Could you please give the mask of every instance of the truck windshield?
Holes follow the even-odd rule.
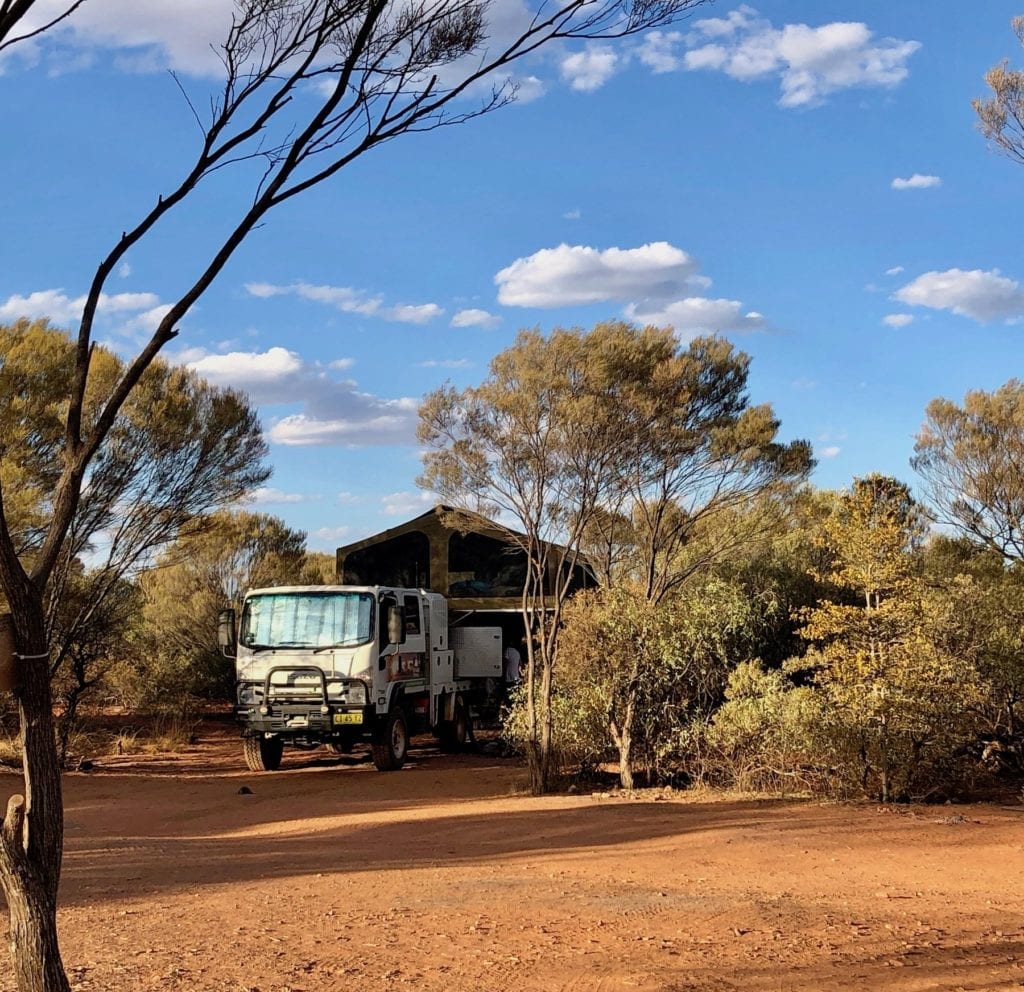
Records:
[[[372,640],[374,624],[374,597],[368,593],[327,592],[262,593],[247,599],[243,609],[240,627],[240,642],[249,648],[354,646]]]

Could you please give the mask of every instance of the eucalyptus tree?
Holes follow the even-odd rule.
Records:
[[[631,540],[633,565],[643,597],[655,606],[686,579],[735,546],[735,528],[720,527],[711,537],[710,520],[803,478],[812,464],[807,442],[780,443],[770,406],[751,406],[745,390],[748,359],[720,338],[704,338],[682,346],[671,329],[642,328],[610,321],[589,331],[556,329],[547,339],[536,331],[521,333],[514,346],[493,359],[489,376],[480,386],[458,391],[448,386],[428,396],[421,408],[420,439],[426,447],[423,484],[469,515],[493,516],[507,526],[507,539],[522,546],[530,567],[521,602],[525,619],[538,631],[539,658],[530,644],[526,696],[531,784],[536,792],[546,789],[551,760],[552,676],[556,665],[563,607],[573,587],[572,569],[594,545],[603,547],[599,571],[612,577],[621,568],[621,543]],[[623,712],[634,713],[642,674],[637,672],[624,695]],[[615,715],[620,740],[630,739],[631,721]],[[700,552],[688,556],[688,543],[704,535]],[[558,576],[552,589],[545,582],[549,575]]]
[[[988,70],[985,79],[991,91],[991,96],[986,99],[975,99],[972,103],[978,119],[980,129],[999,151],[1020,164],[1024,164],[1024,71],[1010,68],[1006,59]],[[1024,15],[1012,19],[1012,28],[1019,41],[1024,45]]]

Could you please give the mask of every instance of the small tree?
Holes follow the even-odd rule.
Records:
[[[953,527],[1009,559],[1024,562],[1024,384],[1014,378],[993,392],[968,391],[962,407],[946,399],[935,399],[928,405],[925,423],[917,434],[912,465],[922,478],[927,505],[937,521]]]
[[[606,496],[623,439],[617,414],[617,394],[624,368],[612,360],[622,325],[599,325],[590,333],[557,329],[546,339],[538,332],[521,332],[513,346],[492,359],[490,375],[480,386],[458,392],[447,386],[427,396],[421,406],[419,437],[426,447],[422,484],[459,509],[468,528],[483,514],[494,518],[508,541],[524,549],[528,565],[520,606],[526,623],[535,635],[527,639],[526,703],[528,724],[527,751],[533,792],[548,790],[552,752],[552,677],[557,657],[563,607],[575,582],[584,534]]]
[[[759,612],[740,586],[713,579],[678,589],[655,604],[640,585],[621,585],[582,594],[567,604],[557,691],[569,701],[564,708],[600,707],[598,719],[589,722],[602,728],[605,747],[610,740],[617,752],[621,786],[632,791],[638,753],[649,769],[667,755],[678,756],[695,723],[707,718],[721,696],[730,667],[748,655]]]
[[[985,80],[993,94],[989,99],[972,101],[982,133],[1004,154],[1024,165],[1024,71],[1008,69],[1008,60],[1004,60],[986,73]],[[1012,28],[1019,41],[1024,45],[1024,15],[1012,19]]]
[[[179,323],[220,274],[237,249],[274,208],[333,177],[368,151],[401,135],[460,123],[502,106],[514,96],[515,82],[500,77],[481,103],[456,103],[481,83],[549,43],[572,39],[617,38],[672,22],[705,0],[565,0],[527,10],[510,38],[490,42],[487,0],[434,0],[409,6],[381,0],[353,4],[336,0],[237,0],[235,18],[220,50],[224,84],[195,112],[200,134],[193,163],[135,222],[113,228],[120,233],[98,263],[87,292],[79,325],[61,443],[53,454],[60,471],[50,494],[51,512],[33,557],[23,559],[6,515],[11,492],[0,488],[0,584],[13,616],[18,657],[18,697],[26,795],[11,799],[0,834],[0,879],[9,909],[15,974],[19,992],[66,992],[68,985],[57,942],[56,902],[63,848],[63,810],[59,764],[55,749],[44,594],[74,520],[88,472],[126,401],[163,347],[177,335]],[[196,260],[193,276],[178,290],[150,339],[102,394],[94,419],[83,415],[92,377],[94,321],[109,279],[130,251],[146,239],[214,173],[237,164],[255,165],[254,178],[223,240],[187,253]],[[0,0],[0,49],[39,35],[72,13],[79,4],[70,0],[54,8],[38,0]]]
[[[933,636],[935,623],[918,576],[918,550],[925,532],[925,518],[903,482],[874,474],[855,481],[824,526],[821,541],[831,553],[832,563],[825,578],[837,587],[859,594],[861,605],[824,601],[806,612],[803,635],[820,648],[792,667],[808,669],[848,733],[860,760],[860,787],[886,801],[912,793],[915,776],[928,756],[941,758],[950,754],[950,742],[960,743],[966,715],[979,698],[979,678],[971,665],[944,652]]]
[[[201,520],[192,530],[164,552],[154,568],[139,577],[144,599],[142,638],[148,647],[137,667],[135,700],[142,704],[154,704],[181,711],[195,698],[230,698],[234,675],[217,644],[217,620],[219,611],[230,606],[239,610],[245,590],[263,585],[300,583],[308,577],[304,533],[289,528],[278,518],[264,513],[221,511]]]

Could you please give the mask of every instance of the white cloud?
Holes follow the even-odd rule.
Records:
[[[831,446],[821,449],[818,453],[821,457],[829,459],[833,458],[839,455],[841,451],[840,446]]]
[[[132,273],[132,267],[127,261],[123,261],[117,268],[117,275],[123,279],[128,278]]]
[[[546,94],[546,87],[542,80],[535,76],[531,75],[522,77],[512,77],[511,82],[515,89],[515,101],[522,104],[533,102]]]
[[[804,24],[788,24],[778,29],[747,5],[726,17],[698,20],[689,34],[652,32],[641,47],[639,58],[657,73],[678,69],[720,71],[743,82],[778,76],[781,88],[780,105],[787,108],[817,106],[833,93],[854,87],[893,87],[908,76],[907,61],[921,46],[918,42],[887,38],[877,39],[864,22],[835,22],[815,27]],[[681,56],[676,50],[681,44],[689,49]]]
[[[909,305],[948,311],[984,323],[997,320],[1013,321],[1024,316],[1024,289],[1017,281],[1001,275],[998,269],[986,271],[954,268],[942,272],[934,271],[926,272],[894,293],[895,299]]]
[[[584,92],[594,91],[606,83],[616,71],[619,61],[617,54],[608,45],[591,44],[581,51],[567,55],[561,60],[560,71],[563,78],[573,90]]]
[[[97,321],[103,329],[115,333],[128,334],[141,330],[150,335],[170,309],[169,305],[161,304],[157,294],[146,292],[101,294],[97,307]],[[31,292],[26,296],[13,294],[0,304],[0,320],[11,321],[21,318],[34,319],[49,319],[55,326],[66,327],[76,324],[81,318],[86,299],[85,295],[70,297],[61,288]]]
[[[699,273],[696,261],[686,252],[666,242],[657,242],[630,249],[612,248],[601,250],[591,247],[562,245],[519,259],[497,273],[494,280],[499,287],[498,301],[509,306],[553,307],[606,302],[622,302],[627,319],[663,326],[672,325],[683,338],[704,332],[753,330],[765,326],[765,317],[755,310],[746,310],[739,300],[705,298],[693,291],[707,289],[712,281]]]
[[[562,214],[562,219],[572,221],[579,220],[582,215],[579,208],[567,211]]]
[[[307,499],[303,494],[286,492],[280,489],[272,487],[261,487],[253,492],[248,501],[252,504],[258,506],[266,505],[295,504],[303,502]]]
[[[216,355],[191,353],[187,365],[213,384],[245,391],[256,404],[263,406],[299,406],[300,410],[271,421],[267,434],[273,442],[289,446],[338,445],[353,447],[414,444],[418,404],[415,398],[383,398],[361,391],[354,381],[336,378],[329,367],[306,362],[294,352],[276,345],[263,352],[236,352]]]
[[[329,527],[321,527],[312,532],[310,536],[315,539],[315,543],[317,548],[322,550],[326,545],[337,544],[337,542],[346,537],[351,533],[351,527],[346,525]]]
[[[424,368],[447,368],[451,369],[462,368],[469,368],[473,366],[473,363],[467,359],[450,359],[446,360],[428,360],[418,363],[418,366]]]
[[[404,491],[391,493],[381,498],[383,512],[389,516],[405,515],[412,516],[421,514],[432,508],[440,502],[440,498],[434,493],[425,491],[413,492]]]
[[[755,331],[765,326],[764,317],[755,311],[743,312],[742,303],[734,300],[693,297],[676,301],[656,310],[648,310],[633,304],[627,306],[625,312],[628,318],[644,324],[673,327],[681,338],[688,338],[704,333]]]
[[[474,327],[491,328],[500,323],[501,318],[482,309],[474,308],[458,310],[453,316],[450,322],[451,327]]]
[[[278,285],[260,282],[246,284],[245,289],[253,296],[260,298],[267,298],[284,295],[294,295],[304,299],[332,306],[341,311],[369,315],[377,314],[381,307],[382,298],[370,296],[363,291],[347,287],[339,287],[327,285],[315,285],[300,281],[287,285]]]
[[[907,314],[890,314],[883,317],[882,322],[887,326],[895,328],[901,328],[907,326],[912,323],[914,319],[913,315]]]
[[[377,317],[405,323],[423,324],[443,314],[443,309],[435,303],[408,305],[403,304],[385,307],[382,298],[354,288],[311,284],[301,280],[287,285],[279,285],[263,282],[247,283],[245,287],[248,293],[255,297],[265,299],[277,296],[291,295],[314,302],[332,306],[343,312]]]
[[[348,491],[343,491],[337,494],[337,501],[343,505],[352,505],[360,503],[363,498]]]
[[[900,274],[904,271],[904,266],[900,265],[892,267],[886,270],[885,274],[888,276],[894,276]]]
[[[677,51],[683,40],[683,35],[678,31],[666,32],[656,30],[646,33],[638,52],[638,56],[641,62],[657,74],[676,71],[684,67],[683,57]]]
[[[610,248],[603,251],[592,247],[560,245],[517,260],[496,274],[495,281],[499,288],[498,299],[503,305],[516,306],[548,307],[645,298],[672,299],[695,285],[707,285],[707,280],[697,275],[697,263],[687,253],[665,242],[655,242],[631,249]]]
[[[355,363],[355,359],[348,357],[334,360],[328,363],[329,368],[337,370],[345,370],[351,368]]]
[[[86,3],[68,20],[48,34],[46,40],[52,47],[51,61],[57,71],[82,64],[83,52],[107,49],[126,49],[115,60],[118,67],[130,71],[154,71],[169,69],[202,76],[218,75],[222,67],[212,46],[226,36],[235,4],[230,0],[147,0],[146,4],[133,0],[105,0],[100,4]],[[40,0],[20,27],[31,29],[46,23],[67,6],[65,0]],[[29,43],[37,53],[40,45]]]
[[[791,382],[791,388],[797,391],[808,391],[816,388],[818,382],[808,377],[802,376]]]
[[[424,324],[443,314],[444,309],[433,303],[418,305],[399,305],[388,308],[384,313],[393,320],[405,323]]]
[[[916,173],[908,178],[894,178],[891,183],[891,188],[895,190],[922,189],[937,187],[941,185],[942,181],[940,177],[933,175],[927,175]]]

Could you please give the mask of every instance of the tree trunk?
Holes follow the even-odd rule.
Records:
[[[6,584],[19,653],[16,691],[20,722],[25,796],[12,796],[0,835],[0,879],[10,915],[11,950],[19,992],[69,992],[58,945],[56,911],[63,845],[63,815],[61,770],[57,759],[43,603],[35,584],[28,581]]]
[[[623,790],[632,793],[634,786],[634,780],[631,755],[632,736],[631,731],[627,726],[620,732],[618,741],[619,759],[619,768],[620,784]]]
[[[69,985],[64,970],[57,941],[56,901],[45,882],[22,855],[21,846],[23,801],[21,796],[12,798],[4,825],[3,854],[0,858],[4,869],[0,878],[8,906],[10,922],[10,944],[16,982],[20,992],[69,992]]]

